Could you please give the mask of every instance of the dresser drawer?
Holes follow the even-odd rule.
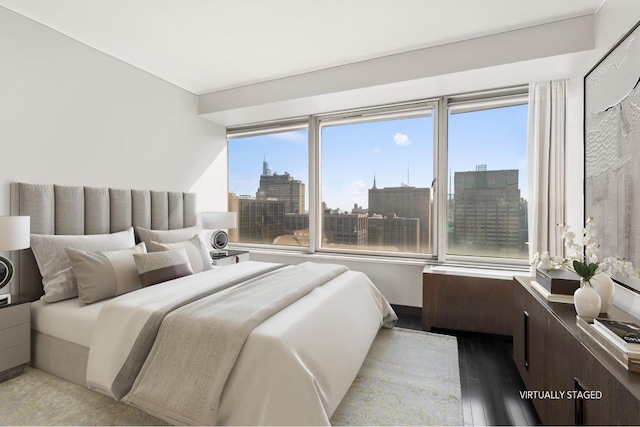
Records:
[[[30,362],[30,340],[26,343],[22,344],[9,348],[5,350],[0,350],[0,372],[7,370],[26,363]]]
[[[0,351],[5,350],[11,347],[26,343],[30,341],[30,323],[24,323],[10,328],[0,329]]]
[[[11,327],[30,322],[30,303],[23,303],[25,304],[20,304],[3,308],[0,308],[0,330],[6,329]]]

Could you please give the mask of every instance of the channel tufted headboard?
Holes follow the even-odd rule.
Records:
[[[88,187],[11,183],[11,215],[30,215],[31,234],[67,235],[98,234],[112,233],[125,230],[132,226],[164,230],[195,226],[197,222],[196,207],[196,194],[190,193]],[[36,299],[43,295],[42,279],[31,248],[12,252],[11,257],[15,267],[14,277],[12,283],[12,293]]]

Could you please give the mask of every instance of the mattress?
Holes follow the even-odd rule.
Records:
[[[99,312],[102,307],[108,300],[99,302],[81,307],[79,305],[78,298],[75,298],[53,303],[47,303],[41,300],[36,301],[31,304],[31,329],[42,334],[56,338],[86,347],[90,347],[93,332]]]

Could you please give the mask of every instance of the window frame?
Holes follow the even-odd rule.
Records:
[[[434,175],[437,170],[437,159],[435,153],[435,146],[437,145],[439,104],[438,99],[430,99],[403,103],[335,113],[322,114],[315,116],[315,131],[317,135],[313,142],[315,154],[315,162],[314,167],[317,172],[317,185],[313,187],[316,192],[316,203],[321,207],[322,201],[321,186],[322,182],[321,171],[321,154],[322,150],[321,131],[323,126],[336,126],[346,124],[368,123],[379,121],[417,117],[426,117],[433,116],[433,142],[434,146],[433,167]],[[313,252],[332,254],[375,256],[394,258],[404,258],[426,260],[436,260],[436,253],[417,253],[394,251],[384,251],[361,249],[342,249],[326,247],[322,247],[321,243],[322,225],[322,216],[319,209],[315,212],[317,225],[314,231],[317,246],[313,247]],[[432,247],[437,248],[437,237],[434,233],[435,221],[431,223]],[[435,197],[433,211],[437,212]]]
[[[308,137],[308,162],[310,163],[311,156],[310,145],[312,129],[310,126],[311,121],[309,116],[297,117],[282,120],[262,122],[253,124],[233,126],[229,126],[226,130],[227,146],[227,199],[229,192],[229,140],[235,138],[250,137],[268,135],[306,129]],[[288,251],[303,252],[308,251],[308,247],[300,246],[282,245],[248,242],[230,242],[233,246],[266,250]],[[311,188],[309,184],[308,192],[310,213],[312,208],[311,203]],[[311,245],[311,232],[310,234],[310,247]],[[311,175],[308,180],[311,181]]]
[[[444,207],[441,212],[441,216],[438,223],[441,241],[445,242],[438,251],[438,260],[444,263],[459,265],[476,265],[480,264],[494,266],[521,267],[529,264],[529,259],[515,258],[483,257],[464,255],[454,255],[448,253],[447,229],[447,216],[449,207],[447,201],[449,190],[449,185],[447,177],[449,140],[448,139],[448,124],[449,110],[453,107],[456,113],[465,113],[518,105],[528,104],[528,86],[518,86],[508,88],[444,97],[443,110],[440,116],[442,121],[441,126],[446,132],[442,145],[443,153],[442,164],[445,165],[440,172],[439,180],[442,184],[444,190],[440,192],[440,200]],[[528,178],[531,171],[527,171]]]
[[[451,108],[463,113],[513,105],[528,104],[528,85],[519,85],[511,87],[453,95],[325,113],[257,123],[227,127],[227,143],[233,138],[271,134],[302,129],[308,129],[308,149],[309,247],[239,242],[229,242],[234,246],[278,252],[313,253],[350,257],[366,257],[421,261],[430,264],[440,264],[497,268],[521,268],[529,264],[529,259],[480,257],[447,254],[448,169],[448,115]],[[433,250],[431,254],[332,248],[321,246],[322,225],[321,162],[321,129],[323,125],[333,125],[420,116],[423,109],[431,109],[434,119],[434,148],[433,159],[434,183],[432,187],[433,206],[431,230]]]

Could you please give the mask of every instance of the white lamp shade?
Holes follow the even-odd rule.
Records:
[[[30,247],[30,216],[0,216],[0,251],[7,251],[23,249]]]
[[[236,228],[236,212],[202,212],[202,229],[208,229],[212,230],[225,229]]]

